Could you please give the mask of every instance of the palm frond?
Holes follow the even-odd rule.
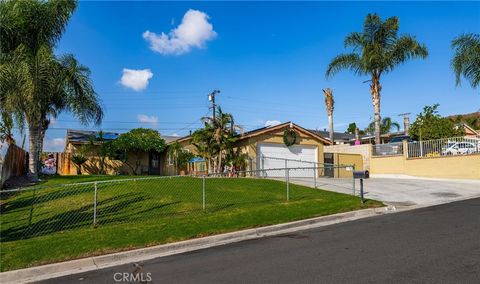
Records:
[[[385,67],[385,71],[391,71],[394,67],[411,59],[418,58],[425,59],[428,55],[428,51],[425,45],[421,44],[414,38],[408,35],[403,35],[396,40],[392,45],[390,50],[386,52],[386,59],[387,63]]]
[[[456,81],[456,86],[460,85],[461,81],[461,76],[468,80],[473,88],[477,88],[480,83],[480,34],[464,34],[452,40],[452,47],[455,53],[451,63],[455,75]]]
[[[326,75],[327,78],[332,76],[342,70],[345,69],[353,71],[356,75],[365,74],[363,64],[361,59],[359,55],[354,53],[348,54],[341,54],[335,57],[330,63],[327,68]]]

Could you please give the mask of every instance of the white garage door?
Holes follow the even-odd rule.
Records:
[[[282,144],[262,144],[264,143],[258,145],[257,154],[258,160],[257,162],[261,169],[274,169],[285,168],[285,160],[287,160],[287,168],[308,167],[314,167],[317,160],[317,146],[295,145],[288,147]],[[314,173],[314,169],[300,169],[298,170],[291,170],[289,174],[292,177],[312,177]],[[279,170],[274,171],[266,171],[266,176],[275,177],[285,177],[285,171]]]

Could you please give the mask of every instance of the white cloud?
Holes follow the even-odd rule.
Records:
[[[153,74],[150,69],[136,70],[124,68],[122,76],[120,82],[123,86],[130,88],[136,91],[139,91],[145,89],[148,85],[149,81],[153,76]]]
[[[48,152],[61,152],[64,150],[65,146],[65,139],[63,138],[48,138],[44,140],[44,142],[43,151]]]
[[[180,137],[180,135],[176,133],[172,133],[174,134],[171,134],[171,136],[176,137]]]
[[[277,120],[267,120],[264,125],[265,127],[269,127],[281,124],[281,122]]]
[[[158,124],[158,117],[154,116],[150,116],[143,114],[139,114],[137,117],[138,121],[141,123],[145,123],[154,124],[154,125]]]
[[[209,16],[203,12],[190,9],[184,15],[181,23],[176,28],[171,30],[168,35],[163,32],[161,34],[157,34],[148,30],[143,33],[143,38],[150,43],[150,48],[155,51],[165,55],[170,54],[175,54],[177,55],[189,52],[194,47],[201,48],[205,47],[206,42],[215,38],[217,34],[213,29],[212,24],[208,22]]]

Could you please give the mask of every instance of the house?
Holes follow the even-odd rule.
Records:
[[[333,134],[334,140],[334,144],[351,144],[351,140],[352,142],[355,138],[355,136],[354,134],[339,132],[334,132]],[[329,139],[329,131],[325,130],[321,131],[322,130],[310,130],[310,131],[327,139],[328,141]]]
[[[464,132],[465,132],[465,136],[470,137],[477,137],[480,135],[480,131],[478,130],[473,129],[472,127],[467,124],[463,122],[456,124],[457,129],[459,128],[463,128]]]
[[[115,140],[120,134],[111,132],[88,131],[68,129],[66,135],[66,143],[64,152],[59,163],[60,166],[59,173],[65,175],[72,175],[77,174],[77,166],[71,162],[71,155],[80,149],[84,145],[89,145],[89,152],[88,150],[89,159],[82,167],[83,174],[100,174],[101,162],[98,152],[100,151],[102,143]],[[162,170],[161,161],[162,153],[146,152],[141,154],[141,164],[139,168],[139,174],[146,175],[162,175]],[[103,172],[110,175],[123,174],[133,174],[131,168],[121,161],[105,157],[103,161]],[[161,136],[168,143],[175,140],[179,137],[169,136]],[[129,158],[131,154],[127,153]],[[133,158],[128,159],[133,161]]]
[[[305,167],[308,163],[312,166],[316,163],[324,163],[323,149],[324,145],[331,145],[330,141],[312,130],[309,130],[290,122],[286,122],[275,126],[265,127],[242,133],[237,135],[237,140],[235,141],[234,148],[240,147],[244,153],[248,155],[247,170],[285,168],[285,159],[290,160],[290,167]],[[200,158],[195,158],[189,167],[193,173],[206,172],[206,161]],[[177,140],[185,149],[195,154],[197,149],[192,143],[192,137],[190,135]],[[284,137],[286,131],[295,136],[293,145],[287,147]],[[173,173],[174,169],[172,163],[164,162],[163,173]],[[295,175],[300,176],[306,174],[299,170]],[[284,175],[284,171],[279,171],[278,175]],[[169,157],[165,154],[164,160],[167,161]],[[309,172],[309,177],[313,174]],[[302,161],[306,163],[297,162]]]

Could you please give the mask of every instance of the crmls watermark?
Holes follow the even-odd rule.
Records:
[[[118,272],[113,275],[114,282],[119,282],[128,282],[126,283],[135,282],[144,283],[152,281],[152,277],[150,272],[144,273],[140,273]]]

